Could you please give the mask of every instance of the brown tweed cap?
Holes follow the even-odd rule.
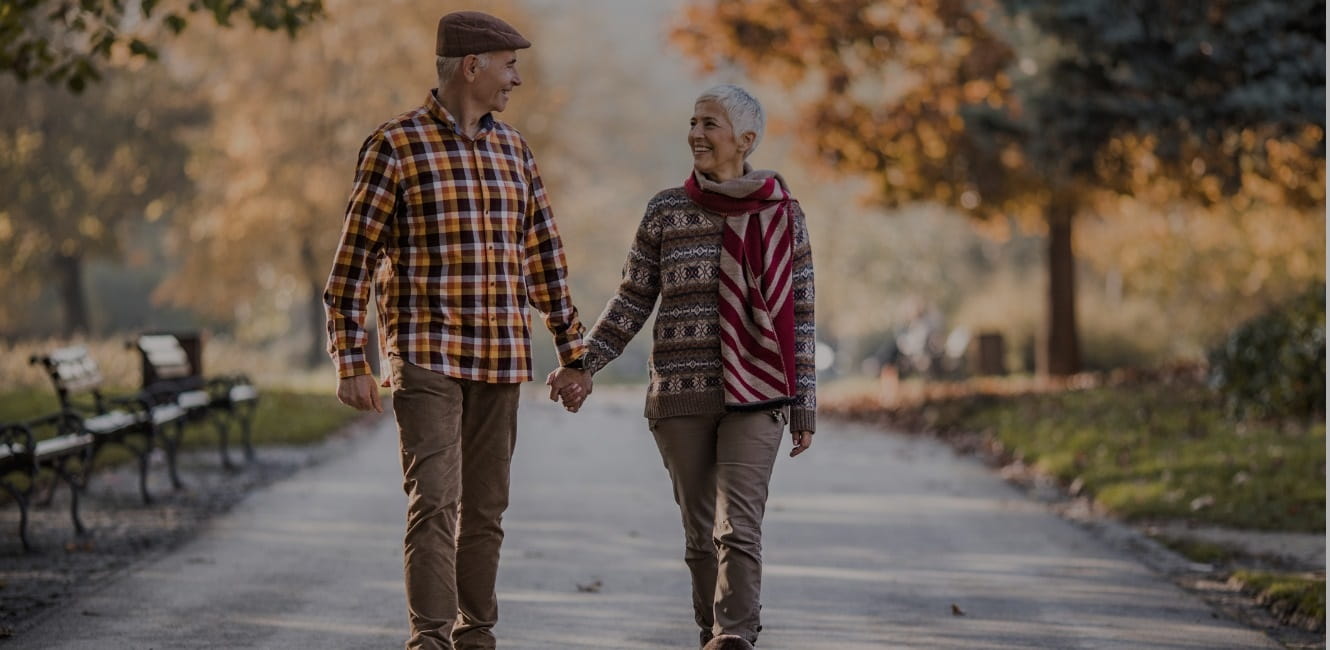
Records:
[[[439,21],[437,31],[436,54],[440,56],[455,57],[501,50],[514,50],[527,48],[532,45],[514,28],[504,21],[491,15],[475,11],[458,11],[444,15]]]

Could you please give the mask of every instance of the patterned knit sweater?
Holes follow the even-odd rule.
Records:
[[[724,216],[706,210],[689,199],[681,186],[660,192],[650,200],[623,269],[623,281],[587,337],[584,367],[594,373],[618,357],[647,321],[659,297],[660,307],[655,321],[645,417],[654,418],[724,412],[720,329],[718,308],[719,272]],[[811,250],[804,216],[797,202],[791,204],[794,227],[793,290],[795,317],[796,393],[789,422],[791,431],[814,431],[816,400],[814,304],[814,277]]]

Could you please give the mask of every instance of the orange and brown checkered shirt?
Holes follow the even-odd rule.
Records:
[[[328,318],[329,350],[342,378],[367,373],[365,321],[372,273],[377,296],[382,351],[411,363],[456,378],[493,383],[515,383],[532,379],[527,304],[545,314],[545,324],[553,334],[562,365],[581,358],[583,329],[570,297],[563,249],[533,155],[519,132],[487,115],[474,141],[460,134],[453,119],[432,91],[423,106],[381,125],[362,146],[343,231],[324,295]]]

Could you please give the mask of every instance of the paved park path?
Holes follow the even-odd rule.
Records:
[[[1266,648],[1277,646],[1258,633],[1214,617],[1207,606],[1075,524],[1062,520],[978,463],[928,439],[888,435],[853,426],[823,423],[813,450],[795,460],[782,455],[776,468],[765,533],[764,649],[995,648]],[[405,627],[400,544],[404,506],[392,419],[384,418],[372,432],[346,445],[345,453],[255,494],[176,551],[140,566],[19,635],[15,645],[36,648],[401,648]],[[640,396],[595,395],[580,415],[565,414],[529,385],[523,404],[500,584],[501,617],[498,632],[502,648],[695,648],[680,525],[663,467],[640,415]]]

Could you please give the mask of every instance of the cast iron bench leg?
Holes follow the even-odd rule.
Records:
[[[229,457],[228,446],[229,427],[226,421],[228,417],[224,416],[214,418],[214,424],[218,432],[219,444],[219,450],[223,466],[227,470],[235,470],[236,468]]]
[[[147,483],[151,452],[151,445],[145,445],[145,449],[137,453],[139,466],[139,485],[142,502],[145,506],[152,503],[152,498],[148,490]]]
[[[253,463],[256,459],[256,454],[252,444],[251,434],[252,426],[252,421],[255,415],[257,404],[256,402],[250,402],[244,413],[241,417],[241,421],[245,454],[247,462]]]
[[[28,522],[28,515],[29,503],[26,495],[13,486],[6,484],[3,487],[11,496],[17,504],[20,510],[19,535],[25,552],[31,552],[32,548],[27,534]]]
[[[179,476],[177,466],[177,453],[183,440],[185,428],[185,421],[182,419],[176,423],[176,431],[174,437],[170,435],[165,435],[162,437],[167,457],[169,475],[174,490],[180,490],[184,488],[184,484]]]
[[[70,513],[75,529],[76,535],[81,537],[87,534],[87,530],[79,517],[79,493],[84,485],[81,485],[79,479],[69,472],[66,466],[66,462],[63,461],[56,464],[54,468],[58,476],[69,486],[71,494]]]

